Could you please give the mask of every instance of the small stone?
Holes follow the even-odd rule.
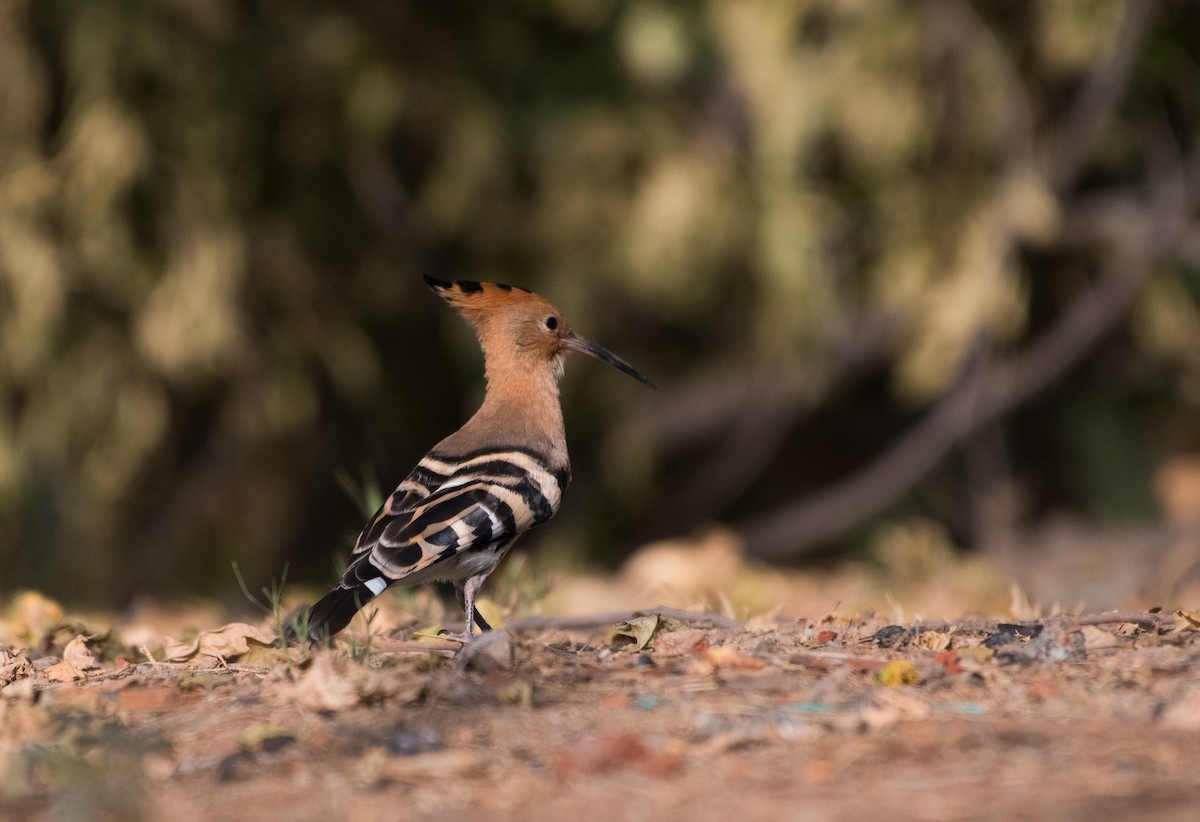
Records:
[[[915,633],[912,629],[899,625],[890,625],[882,628],[871,638],[881,647],[897,648],[907,644],[913,637]]]
[[[989,636],[980,643],[984,648],[997,649],[1002,647],[1020,645],[1020,640],[1014,633],[1000,632]]]
[[[438,732],[425,726],[414,725],[403,729],[399,732],[386,738],[383,742],[384,747],[388,753],[394,756],[412,756],[427,752],[440,750],[445,747],[442,738]]]
[[[494,629],[473,638],[461,651],[464,668],[471,670],[483,671],[512,669],[514,663],[514,652],[511,634],[503,629]]]

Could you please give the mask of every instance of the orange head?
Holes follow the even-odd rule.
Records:
[[[448,282],[425,275],[425,281],[433,291],[458,311],[475,329],[490,365],[496,359],[517,360],[525,365],[552,367],[559,376],[566,351],[575,351],[586,354],[609,364],[653,388],[654,384],[627,362],[598,344],[573,332],[559,310],[536,294],[518,286],[460,280]]]

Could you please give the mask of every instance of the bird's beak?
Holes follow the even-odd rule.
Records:
[[[631,376],[651,388],[656,389],[655,384],[626,361],[611,352],[602,346],[573,332],[571,332],[562,338],[561,343],[564,348],[585,354],[608,364]]]

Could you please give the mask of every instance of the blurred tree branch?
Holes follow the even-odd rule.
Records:
[[[1095,287],[1081,295],[1024,353],[995,364],[977,344],[975,355],[967,360],[958,386],[948,391],[925,418],[869,465],[822,492],[748,520],[741,529],[752,553],[765,558],[797,557],[887,507],[918,482],[960,443],[1034,396],[1073,366],[1124,314],[1153,265],[1173,248],[1194,207],[1194,189],[1198,184],[1194,157],[1180,172],[1184,184],[1173,178],[1158,186],[1145,213],[1129,202],[1126,210],[1144,215],[1134,238],[1124,237],[1117,258],[1101,272]],[[1062,199],[1083,173],[1100,133],[1124,93],[1157,4],[1129,4],[1108,57],[1097,62],[1068,107],[1044,140],[1045,177],[1052,190]],[[988,32],[966,5],[942,4],[938,7],[951,35],[968,34],[964,39],[980,38]],[[1008,144],[1010,171],[1027,159],[1028,132],[1022,128]],[[1010,100],[1027,99],[1014,70],[1009,70]],[[1011,246],[1016,238],[1009,237],[1002,245]]]
[[[717,445],[658,506],[664,520],[707,519],[744,493],[779,452],[779,448],[805,414],[813,412],[834,391],[885,360],[896,334],[896,324],[885,317],[861,317],[826,349],[826,354],[814,358],[823,368],[761,371],[746,374],[703,374],[689,382],[669,388],[662,400],[649,405],[634,425],[648,428],[664,453],[692,450],[698,440],[717,438]]]
[[[1077,181],[1091,155],[1098,136],[1109,120],[1129,83],[1137,55],[1144,42],[1147,29],[1153,19],[1158,6],[1157,0],[1140,0],[1124,4],[1124,18],[1113,49],[1106,59],[1100,61],[1088,75],[1072,106],[1068,109],[1048,140],[1045,165],[1047,178],[1054,191],[1062,195]]]
[[[1034,394],[1077,361],[1103,332],[1123,314],[1148,267],[1133,276],[1125,269],[1138,266],[1132,260],[1101,278],[1096,288],[1065,310],[1059,325],[1021,357],[1004,366],[990,364],[985,332],[965,364],[960,384],[916,428],[881,455],[878,461],[843,483],[774,514],[753,518],[745,528],[752,550],[762,556],[787,556],[789,539],[799,539],[798,554],[878,512],[926,475],[954,446]],[[1083,173],[1095,142],[1123,95],[1157,3],[1128,4],[1108,57],[1097,62],[1060,118],[1048,128],[1039,154],[1027,92],[1013,64],[991,31],[970,5],[949,2],[930,5],[930,22],[937,44],[957,73],[970,49],[984,45],[1000,67],[1013,113],[1004,143],[1006,176],[1013,180],[1040,157],[1046,166],[1042,174],[1053,192],[1062,199]],[[666,503],[667,516],[692,516],[724,508],[755,480],[803,413],[819,405],[836,385],[852,380],[859,366],[873,364],[894,341],[895,326],[876,320],[875,343],[866,357],[850,358],[828,369],[826,379],[811,381],[803,391],[787,390],[788,380],[745,387],[746,406],[721,411],[726,405],[709,403],[703,406],[726,423],[721,444]],[[988,368],[989,380],[1016,380],[1023,399],[981,406],[978,402],[981,375]],[[1017,241],[1015,225],[995,244],[1014,254]],[[1059,209],[1070,214],[1071,208],[1064,202]]]
[[[1200,448],[1185,432],[1164,447],[1139,421],[1145,407],[1187,433],[1200,395],[1200,230],[1138,291],[1143,265],[1168,251],[1142,248],[1164,156],[1200,131],[1200,6],[1149,2],[855,3],[702,0],[692,4],[582,4],[491,5],[158,3],[24,0],[0,5],[0,554],[5,586],[54,587],[58,595],[116,602],[142,591],[233,589],[229,559],[263,579],[291,560],[296,579],[321,575],[359,522],[330,479],[339,466],[367,464],[386,486],[470,410],[479,387],[476,346],[423,295],[419,273],[516,282],[546,293],[582,328],[661,378],[653,398],[568,377],[563,393],[580,480],[547,545],[609,559],[638,539],[782,506],[751,522],[769,553],[785,555],[794,525],[805,541],[860,520],[906,490],[921,513],[950,521],[999,478],[1030,497],[1030,513],[1055,505],[1107,513],[1124,490],[1153,499],[1147,474],[1161,453]],[[1023,415],[975,451],[973,482],[957,483],[960,464],[941,458],[1084,359],[1104,380],[1079,367],[1035,421]],[[1129,332],[1101,350],[1093,344],[1133,302]],[[801,490],[848,476],[806,508]],[[894,442],[919,408],[928,416]]]
[[[739,527],[752,554],[761,558],[780,559],[800,556],[886,507],[907,491],[962,441],[1029,400],[1074,366],[1126,313],[1136,292],[1157,263],[1172,254],[1194,215],[1200,190],[1200,148],[1198,144],[1178,169],[1160,182],[1145,205],[1130,201],[1123,210],[1139,223],[1128,226],[1111,263],[1102,269],[1093,288],[1082,293],[1043,334],[1019,354],[1005,361],[973,363],[958,386],[947,393],[924,419],[866,467],[845,480],[814,495],[749,520]]]

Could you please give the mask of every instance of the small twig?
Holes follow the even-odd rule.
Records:
[[[1174,625],[1174,620],[1172,616],[1145,612],[1129,612],[1114,611],[1080,616],[1073,619],[1074,624],[1085,626],[1093,626],[1117,623],[1131,623],[1146,627],[1156,627]]]
[[[415,653],[446,652],[457,653],[463,646],[463,642],[445,639],[439,639],[431,641],[404,640],[376,637],[372,642],[372,651],[378,653]]]
[[[666,618],[672,618],[687,622],[709,622],[715,627],[732,629],[742,626],[739,621],[714,612],[701,612],[669,607],[660,605],[652,608],[602,613],[589,615],[555,617],[551,616],[526,616],[504,627],[511,631],[570,630],[585,630],[599,628],[653,614]]]
[[[87,674],[86,681],[88,684],[127,677],[135,673],[137,666],[133,664],[127,666],[110,670],[104,670],[97,672]]]
[[[226,662],[223,667],[216,669],[208,669],[214,672],[245,673],[260,675],[265,675],[271,672],[274,668],[266,666],[242,664],[243,663],[230,663]]]

